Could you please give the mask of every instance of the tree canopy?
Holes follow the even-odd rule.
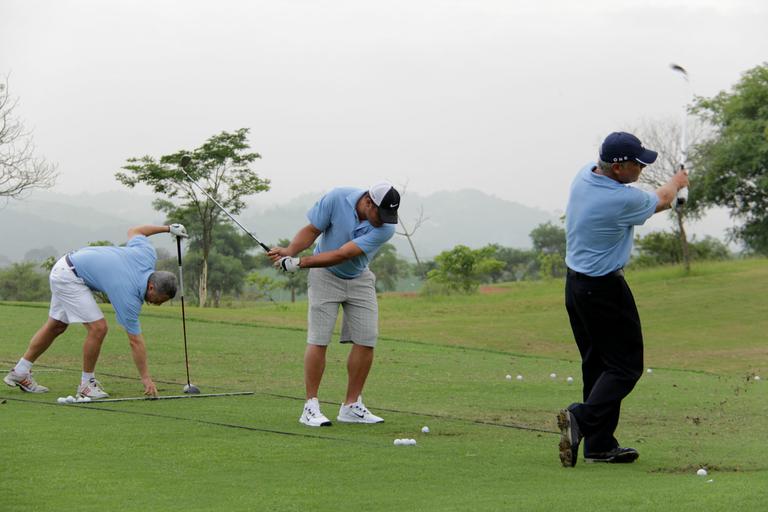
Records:
[[[763,64],[744,73],[731,92],[722,91],[712,98],[698,98],[694,109],[716,128],[716,133],[712,138],[697,146],[695,156],[697,191],[704,204],[727,206],[733,216],[743,221],[742,225],[734,230],[733,234],[751,249],[768,255],[768,64]]]
[[[128,159],[124,171],[116,173],[116,179],[131,188],[142,182],[167,199],[156,202],[156,208],[165,212],[169,218],[188,218],[192,214],[199,225],[199,232],[190,231],[190,238],[200,242],[201,266],[198,287],[199,303],[205,306],[207,299],[208,277],[208,259],[213,246],[213,231],[221,219],[225,217],[219,208],[195,187],[195,183],[231,214],[235,215],[245,208],[244,197],[269,189],[269,180],[263,178],[251,169],[251,165],[261,155],[251,151],[247,140],[248,128],[242,128],[231,133],[225,131],[211,137],[199,147],[191,151],[183,150],[156,159],[150,156]],[[181,158],[188,155],[192,161],[185,171],[180,168]]]

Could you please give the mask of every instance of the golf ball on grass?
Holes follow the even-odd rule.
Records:
[[[426,433],[425,434],[430,432],[430,430],[428,426],[423,426],[421,430],[422,433]]]
[[[551,379],[555,379],[557,378],[557,374],[555,373],[551,373],[550,376]]]
[[[57,399],[57,403],[62,404],[68,403],[67,402],[65,397],[58,397]]]
[[[566,382],[570,384],[572,384],[574,381],[573,377],[569,376],[568,378],[567,376]]]
[[[521,375],[517,375],[516,379],[519,381],[522,381],[523,380],[523,376]]]
[[[508,374],[507,376],[506,374],[506,380],[510,380],[510,381],[512,380],[512,376]]]
[[[65,400],[67,404],[75,403],[75,401],[76,401],[74,397],[70,395],[71,396],[67,396]]]
[[[648,368],[646,371],[647,374],[651,374],[653,373],[653,369],[652,368]]]
[[[705,468],[702,468],[698,469],[696,474],[699,476],[706,476],[708,473],[706,469]]]
[[[755,375],[754,378],[755,381],[760,381],[761,379],[762,378],[758,375]]]

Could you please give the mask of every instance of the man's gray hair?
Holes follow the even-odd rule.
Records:
[[[598,164],[597,162],[598,168],[602,171],[610,171],[611,169],[611,163],[603,161],[598,159]]]
[[[174,298],[177,292],[177,280],[174,273],[166,271],[155,271],[149,276],[148,283],[153,283],[155,291],[160,295],[167,297],[170,299]]]

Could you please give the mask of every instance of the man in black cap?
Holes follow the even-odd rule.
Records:
[[[632,462],[640,456],[635,449],[620,446],[614,435],[619,419],[621,402],[632,390],[643,372],[643,344],[640,320],[632,294],[624,278],[623,268],[629,259],[632,246],[634,225],[641,225],[655,213],[670,208],[680,189],[688,185],[687,173],[681,170],[653,193],[626,185],[637,181],[643,168],[656,160],[657,152],[645,148],[636,136],[623,132],[614,132],[607,137],[600,148],[599,161],[590,163],[581,169],[572,183],[566,214],[566,258],[567,270],[565,300],[572,330],[582,359],[583,401],[560,411],[557,418],[561,434],[559,447],[561,463],[568,468],[576,465],[580,441],[584,440],[584,457],[586,462]]]
[[[383,419],[371,413],[362,402],[362,391],[373,361],[373,351],[378,337],[378,309],[375,286],[375,276],[368,268],[368,264],[381,246],[394,235],[400,199],[398,191],[389,182],[379,182],[367,190],[352,188],[336,188],[321,198],[306,215],[310,223],[299,231],[288,246],[274,248],[268,253],[276,266],[285,272],[294,272],[310,267],[308,279],[309,287],[308,337],[304,360],[306,400],[299,422],[311,427],[330,426],[332,422],[319,410],[318,391],[325,367],[327,345],[330,343],[340,305],[344,311],[340,342],[353,344],[347,363],[348,381],[346,396],[337,417],[337,421],[349,423],[381,423]],[[297,254],[311,246],[320,237],[313,255],[297,258]]]

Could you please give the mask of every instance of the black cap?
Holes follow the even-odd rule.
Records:
[[[392,224],[398,224],[397,212],[400,204],[400,195],[396,189],[388,182],[384,181],[371,186],[369,190],[369,195],[374,203],[377,207],[380,219],[383,223]]]
[[[608,163],[619,163],[627,161],[635,161],[645,165],[650,165],[656,160],[658,153],[649,149],[644,148],[640,140],[635,136],[629,133],[623,132],[614,132],[607,136],[601,146],[599,155],[601,160]]]

